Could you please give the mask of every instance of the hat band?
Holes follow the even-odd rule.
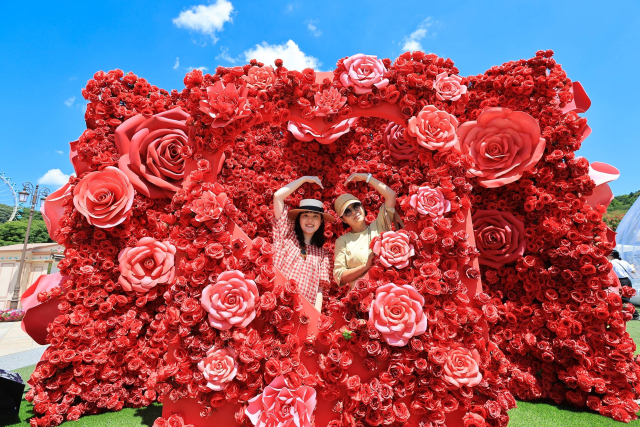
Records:
[[[300,210],[311,211],[319,213],[325,213],[323,208],[319,208],[321,207],[306,205],[308,206],[301,206],[297,209]]]

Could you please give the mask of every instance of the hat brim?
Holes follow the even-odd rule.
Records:
[[[334,222],[335,218],[331,215],[327,213],[324,213],[311,210],[307,209],[293,209],[288,212],[288,217],[293,221],[295,220],[298,214],[305,212],[309,212],[321,215],[325,221],[326,222]]]
[[[359,199],[354,199],[347,201],[342,208],[342,212],[338,215],[341,217],[345,214],[344,213],[349,206],[356,203],[361,203]]]

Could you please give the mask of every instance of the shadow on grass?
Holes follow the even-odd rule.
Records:
[[[153,405],[136,409],[134,415],[141,418],[141,424],[147,426],[151,427],[156,419],[162,415],[162,405],[158,404],[153,404]]]

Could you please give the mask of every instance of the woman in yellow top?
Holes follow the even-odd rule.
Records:
[[[362,204],[359,199],[350,194],[342,194],[334,201],[334,207],[337,214],[342,221],[351,227],[351,231],[338,238],[335,243],[333,276],[337,284],[341,286],[349,284],[352,289],[356,280],[365,275],[372,266],[374,254],[370,249],[371,240],[386,231],[390,230],[395,215],[396,193],[385,184],[365,173],[354,173],[346,180],[345,185],[350,182],[363,181],[369,184],[384,197],[384,203],[381,207],[376,220],[368,226],[365,222],[365,212]]]

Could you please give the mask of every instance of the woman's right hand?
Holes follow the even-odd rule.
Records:
[[[315,176],[304,176],[302,179],[307,183],[314,183],[318,185],[322,188],[324,189],[324,188],[321,181],[319,177]]]

